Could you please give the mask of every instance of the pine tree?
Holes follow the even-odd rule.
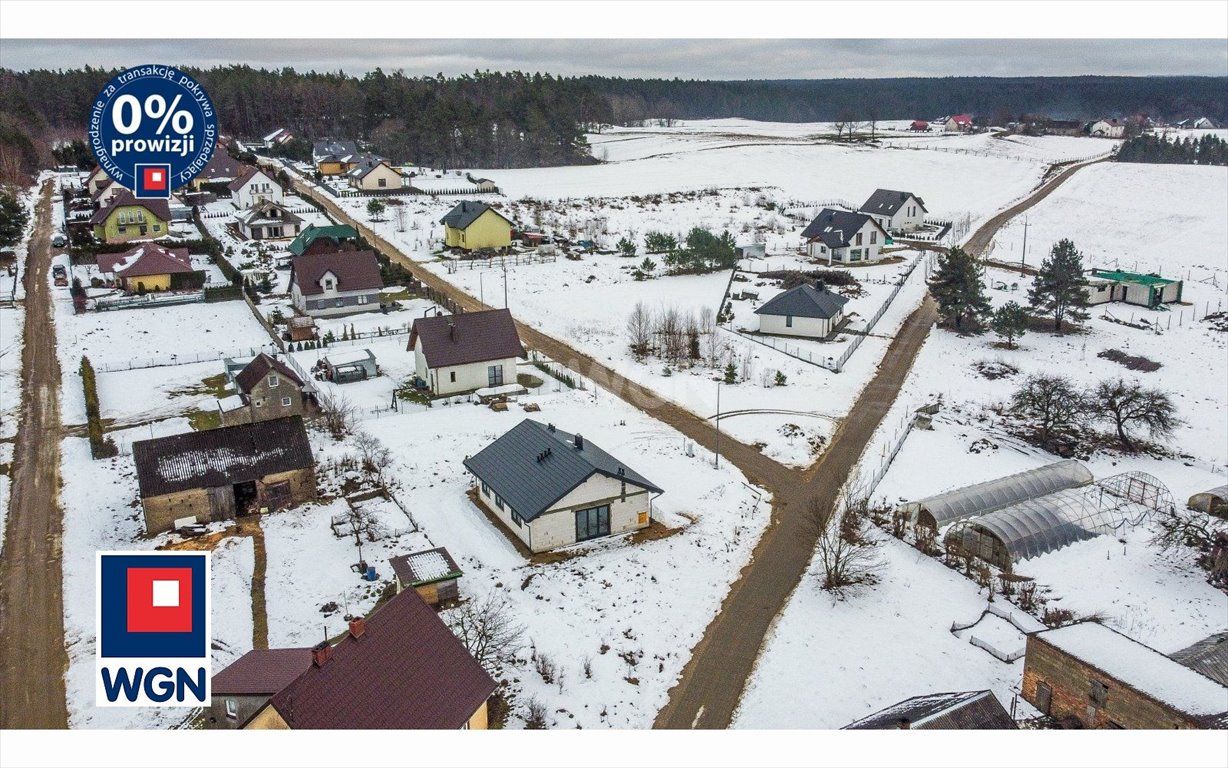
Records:
[[[1028,294],[1030,307],[1053,317],[1055,329],[1060,334],[1065,318],[1075,323],[1087,319],[1088,315],[1084,310],[1088,305],[1089,296],[1083,271],[1082,255],[1070,239],[1063,239],[1053,246],[1049,256],[1044,260]]]
[[[959,248],[953,248],[948,254],[940,256],[938,268],[930,282],[930,290],[939,306],[939,312],[945,321],[954,325],[957,330],[979,330],[981,319],[991,311],[991,305],[985,294],[981,276],[982,270],[975,258]]]
[[[991,327],[994,333],[1006,340],[1008,348],[1014,348],[1014,340],[1021,337],[1027,332],[1029,317],[1027,311],[1015,301],[1009,301],[994,312],[991,322]]]
[[[5,191],[0,193],[0,247],[9,247],[15,245],[21,238],[28,220],[28,214],[25,208],[12,193]]]

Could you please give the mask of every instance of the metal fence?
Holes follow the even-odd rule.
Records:
[[[112,372],[184,365],[213,361],[221,362],[224,358],[253,357],[263,352],[269,352],[273,344],[264,346],[243,348],[226,352],[214,352],[190,354],[173,354],[164,356],[145,358],[137,358],[119,362],[95,364],[95,369],[100,372]]]
[[[447,262],[447,270],[450,275],[462,269],[474,270],[487,268],[547,263],[554,263],[558,256],[551,254],[523,253],[514,253],[503,256],[498,256],[487,259],[452,259]]]

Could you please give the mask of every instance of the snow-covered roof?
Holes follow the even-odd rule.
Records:
[[[240,395],[235,394],[227,396],[218,399],[219,410],[224,413],[234,411],[245,406],[244,401]]]
[[[370,349],[353,349],[345,351],[332,352],[324,358],[325,362],[332,367],[368,361],[374,361],[375,358]]]
[[[1194,671],[1153,649],[1098,623],[1085,622],[1038,633],[1035,637],[1075,658],[1092,666],[1134,689],[1189,715],[1200,717],[1220,715],[1228,711],[1228,688]]]
[[[398,556],[390,559],[390,564],[398,578],[405,584],[416,586],[459,576],[462,572],[459,567],[444,547]]]

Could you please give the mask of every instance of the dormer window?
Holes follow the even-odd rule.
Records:
[[[333,290],[335,287],[335,281],[332,277],[328,277],[323,280],[325,290]]]

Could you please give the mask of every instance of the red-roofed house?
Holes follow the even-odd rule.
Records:
[[[284,197],[281,185],[266,173],[257,167],[248,167],[244,173],[229,183],[228,188],[232,194],[232,203],[238,210],[245,210],[259,203],[270,201],[280,203]]]
[[[108,204],[96,211],[89,221],[95,238],[107,243],[119,243],[137,239],[154,239],[168,235],[171,216],[168,201],[158,199],[137,199],[130,190],[121,189]]]
[[[488,726],[487,701],[498,685],[415,590],[404,590],[368,617],[351,620],[347,634],[336,645],[323,642],[308,651],[311,659],[304,670],[274,694],[254,715],[240,722],[239,693],[234,693],[237,727],[248,729],[484,729]],[[259,657],[248,663],[247,658],[262,652],[252,651],[234,664],[244,665],[234,677],[251,680],[276,682],[280,675],[279,660]],[[232,685],[227,677],[230,667],[213,678],[214,693],[221,678],[223,691],[271,687],[264,684]],[[298,664],[297,656],[287,664]]]
[[[526,354],[517,332],[513,318],[507,308],[422,318],[414,320],[407,348],[415,352],[416,376],[437,396],[473,391],[477,389],[516,383],[516,360]]]
[[[339,316],[380,309],[379,294],[383,286],[378,260],[374,252],[368,250],[309,254],[296,257],[292,260],[290,281],[292,302],[299,311],[314,317]]]
[[[312,664],[312,652],[310,648],[252,649],[212,678],[211,687],[211,704],[208,714],[208,727],[219,729],[235,729],[241,727],[277,693],[286,687],[304,672]]]
[[[910,126],[910,131],[917,132],[927,132],[930,130],[928,121],[922,120],[914,120]]]
[[[944,126],[944,132],[966,132],[972,129],[973,125],[971,116],[967,114],[960,114],[949,117]]]
[[[98,267],[106,280],[130,293],[199,288],[203,283],[203,274],[192,266],[187,248],[168,249],[152,242],[145,242],[124,253],[98,254],[96,258]],[[193,275],[185,278],[176,275]]]

